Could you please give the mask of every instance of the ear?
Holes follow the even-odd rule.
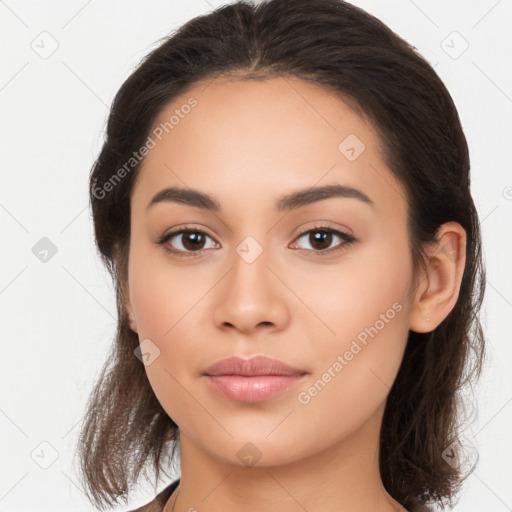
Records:
[[[448,222],[439,227],[436,238],[437,242],[427,248],[428,259],[426,263],[426,271],[422,269],[419,278],[419,284],[415,292],[414,301],[410,313],[410,330],[421,333],[432,331],[445,319],[453,308],[458,298],[466,260],[466,232],[458,222]]]
[[[138,333],[137,326],[136,318],[129,297],[129,293],[127,290],[127,297],[128,297],[125,301],[124,308],[126,312],[129,324],[131,330],[137,333]]]

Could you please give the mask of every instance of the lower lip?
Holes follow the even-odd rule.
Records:
[[[259,402],[268,399],[281,392],[291,388],[299,381],[303,379],[304,375],[270,375],[252,376],[230,375],[222,375],[208,376],[206,377],[209,384],[217,391],[223,395],[233,400],[245,402]]]

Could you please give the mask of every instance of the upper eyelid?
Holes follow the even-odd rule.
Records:
[[[323,230],[336,232],[343,233],[350,235],[351,233],[349,229],[345,230],[341,228],[336,228],[328,225],[324,225],[320,222],[316,222],[314,226],[308,227],[300,230],[296,237],[304,234],[310,232],[308,231]]]
[[[184,232],[200,232],[210,237],[210,238],[214,239],[216,238],[203,228],[189,227],[185,226],[168,232],[161,235],[161,238],[175,236]],[[326,225],[316,225],[314,226],[308,227],[301,230],[296,234],[296,237],[300,236],[310,231],[319,230],[325,230],[334,231],[346,234],[351,236],[351,230],[345,230]]]
[[[198,228],[191,226],[186,226],[173,230],[161,236],[160,241],[168,241],[179,235],[189,232],[200,232],[211,238],[217,245],[219,242],[203,228]],[[317,225],[305,228],[302,230],[294,237],[293,242],[312,231],[318,231],[322,230],[332,232],[339,235],[345,235],[352,238],[357,239],[355,236],[348,232],[326,225]],[[179,251],[182,252],[201,252],[199,251]]]

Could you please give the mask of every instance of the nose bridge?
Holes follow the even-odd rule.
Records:
[[[265,249],[263,245],[265,242],[262,234],[260,234],[255,236],[251,235],[246,236],[238,245],[235,249],[236,253],[241,260],[248,265],[251,265],[258,260],[262,260],[266,261],[268,258],[268,247]]]
[[[232,258],[233,266],[232,274],[233,286],[237,289],[231,291],[234,292],[239,289],[245,293],[256,294],[263,292],[268,293],[267,288],[269,284],[268,274],[270,273],[268,267],[271,257],[270,250],[264,244],[263,235],[247,235],[235,248],[235,253]]]
[[[270,270],[272,257],[271,251],[263,246],[264,242],[257,239],[265,235],[248,235],[235,247],[230,263],[231,270],[226,278],[223,292],[219,296],[219,301],[216,306],[215,320],[218,325],[224,325],[229,324],[241,330],[250,331],[260,324],[272,324],[281,328],[287,317],[287,310],[282,292],[279,288],[279,282]]]

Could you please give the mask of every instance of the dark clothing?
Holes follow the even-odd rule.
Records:
[[[155,497],[155,499],[143,506],[131,512],[162,512],[165,505],[173,492],[177,487],[180,480],[178,479],[163,490]],[[409,512],[432,512],[432,509],[425,505],[424,505],[418,500],[417,504],[414,507],[410,508]]]

